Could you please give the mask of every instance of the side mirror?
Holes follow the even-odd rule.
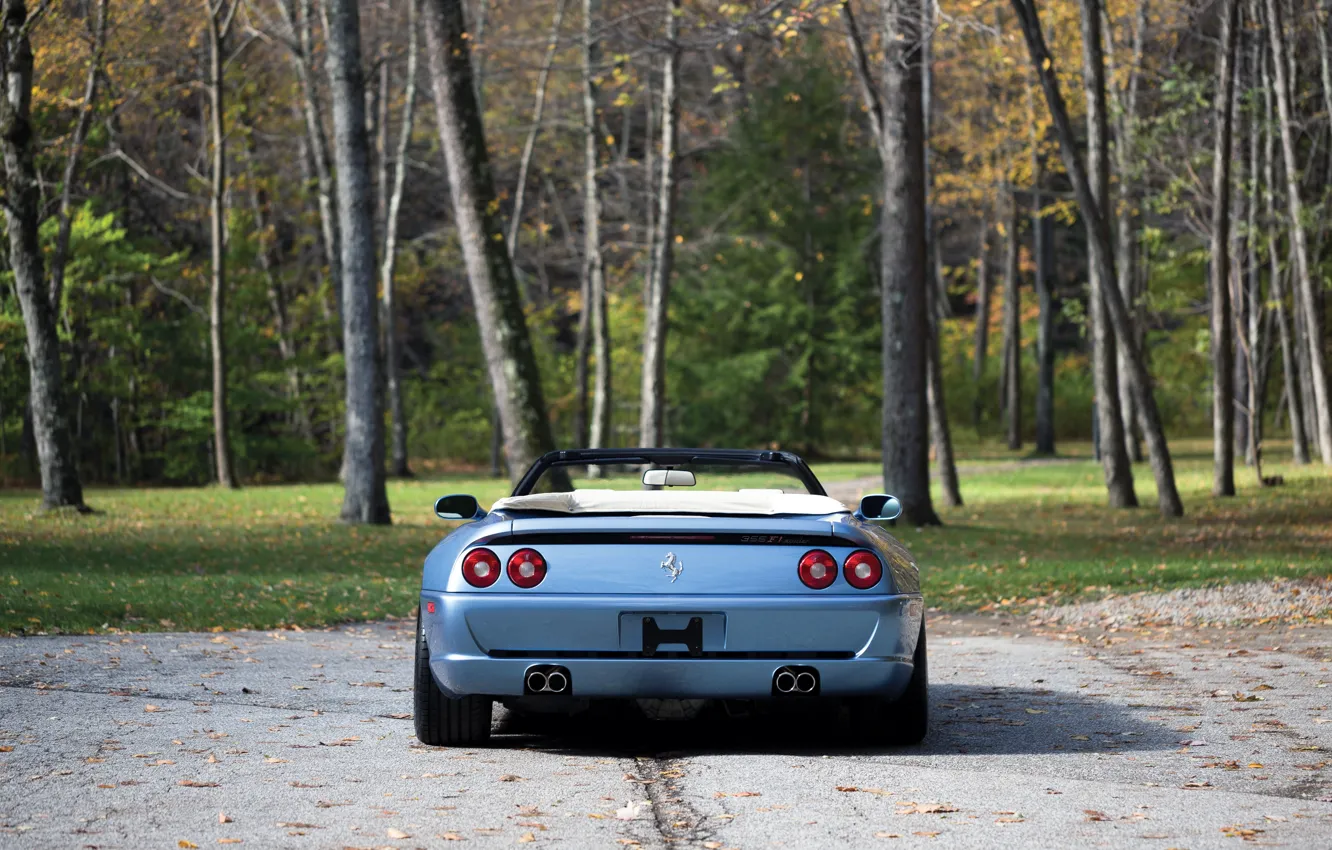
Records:
[[[644,471],[641,482],[647,487],[676,486],[696,486],[696,479],[693,471],[672,469],[649,469]]]
[[[896,497],[883,494],[873,494],[862,497],[857,514],[864,520],[893,520],[900,516],[902,512],[901,504]]]
[[[485,517],[488,513],[480,508],[479,504],[474,496],[462,494],[454,494],[441,497],[435,502],[435,511],[438,517],[449,520],[477,520]]]

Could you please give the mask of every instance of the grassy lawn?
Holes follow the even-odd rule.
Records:
[[[344,527],[337,522],[342,490],[336,484],[254,487],[230,493],[214,489],[93,489],[87,496],[97,516],[36,515],[37,495],[31,491],[0,491],[0,633],[303,626],[410,613],[415,602],[422,558],[450,526],[433,517],[433,498],[448,492],[474,492],[485,505],[507,493],[507,484],[496,480],[447,476],[389,485],[395,523],[391,528]],[[897,530],[921,559],[929,604],[956,610],[1055,603],[1079,596],[1271,577],[1332,573],[1332,475],[1322,466],[1292,467],[1284,450],[1273,449],[1264,472],[1285,476],[1285,486],[1260,491],[1248,469],[1238,471],[1239,497],[1221,502],[1210,498],[1210,443],[1178,442],[1173,445],[1186,515],[1182,520],[1164,521],[1157,515],[1150,471],[1144,464],[1135,469],[1142,509],[1116,512],[1105,508],[1100,466],[1090,461],[1018,466],[1023,456],[986,445],[962,459],[964,508],[941,511],[944,528]],[[875,476],[877,464],[844,462],[815,467],[824,482]],[[1061,447],[1087,458],[1087,445]]]

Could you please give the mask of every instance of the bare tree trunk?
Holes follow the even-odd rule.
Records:
[[[1286,189],[1291,240],[1295,263],[1295,282],[1298,300],[1303,301],[1304,333],[1309,342],[1308,351],[1316,426],[1315,434],[1323,464],[1332,464],[1332,400],[1329,396],[1328,376],[1322,344],[1321,322],[1317,309],[1306,234],[1304,228],[1304,209],[1299,190],[1299,167],[1297,157],[1293,110],[1290,101],[1290,89],[1287,62],[1288,53],[1280,4],[1275,0],[1265,0],[1267,15],[1266,28],[1269,34],[1275,77],[1275,95],[1285,169]]]
[[[391,520],[385,485],[384,458],[384,433],[380,373],[378,320],[370,151],[365,118],[365,82],[362,69],[359,15],[357,0],[327,0],[328,65],[334,126],[334,154],[337,167],[338,217],[342,227],[341,237],[343,324],[346,377],[345,493],[341,514],[342,522],[361,524],[389,524]]]
[[[102,72],[102,58],[105,50],[108,22],[107,8],[108,0],[97,0],[92,33],[92,47],[84,89],[84,95],[66,155],[57,220],[58,226],[56,241],[51,257],[49,288],[50,301],[56,311],[60,310],[65,270],[72,229],[72,191],[87,134],[90,127]]]
[[[945,399],[939,347],[940,324],[949,312],[932,206],[934,191],[929,142],[932,133],[933,81],[932,39],[935,30],[937,9],[935,0],[923,0],[921,25],[923,36],[921,47],[922,87],[923,162],[926,205],[927,272],[929,279],[927,290],[927,405],[929,413],[930,433],[944,502],[947,507],[957,507],[963,504],[954,457]],[[812,416],[816,361],[812,351],[807,366],[808,393],[805,410]],[[807,207],[811,169],[806,166],[805,170]],[[816,286],[810,289],[811,303],[817,290]],[[817,315],[817,311],[811,308],[811,315]]]
[[[1061,156],[1072,181],[1079,208],[1088,225],[1093,263],[1103,280],[1115,280],[1113,241],[1108,220],[1089,182],[1086,168],[1078,152],[1072,127],[1036,11],[1030,0],[1012,0],[1012,4],[1019,17],[1034,69],[1039,77],[1060,143]],[[1152,383],[1137,341],[1133,335],[1129,312],[1117,287],[1105,287],[1104,300],[1120,344],[1129,346],[1130,379],[1139,405],[1151,463],[1157,484],[1159,508],[1164,517],[1182,516],[1183,509],[1175,482],[1172,464],[1159,412],[1152,390]],[[1122,440],[1117,443],[1119,451],[1123,450]]]
[[[1149,0],[1139,0],[1134,18],[1130,62],[1123,86],[1111,84],[1108,88],[1116,118],[1115,167],[1117,181],[1116,228],[1116,250],[1117,286],[1130,311],[1136,340],[1142,341],[1142,316],[1136,306],[1140,288],[1134,256],[1138,230],[1135,212],[1136,194],[1133,166],[1137,124],[1138,93],[1148,20]],[[1122,348],[1116,348],[1121,427],[1129,462],[1140,462],[1143,458],[1136,427],[1138,413],[1131,388],[1123,377],[1130,371]],[[1106,48],[1106,63],[1112,79],[1122,77],[1115,73],[1113,30],[1102,6],[1101,12]]]
[[[1104,275],[1096,263],[1089,263],[1089,314],[1093,345],[1093,369],[1100,452],[1110,507],[1135,507],[1139,504],[1134,491],[1132,470],[1125,446],[1116,345],[1126,345],[1126,340],[1119,339],[1106,315],[1106,291],[1117,286],[1117,275]],[[1100,0],[1081,0],[1081,22],[1083,41],[1083,79],[1087,110],[1087,128],[1088,140],[1087,171],[1090,181],[1089,188],[1099,216],[1109,224],[1109,181],[1108,128],[1100,10]],[[1089,220],[1084,211],[1089,242],[1094,241]]]
[[[30,384],[29,403],[43,493],[42,509],[72,507],[86,513],[76,457],[68,426],[57,324],[57,304],[52,303],[43,271],[43,259],[39,241],[40,189],[35,160],[36,139],[31,122],[31,100],[35,62],[28,36],[29,21],[24,3],[7,4],[0,26],[0,75],[4,96],[0,98],[0,153],[4,159],[3,188],[9,245],[8,264],[13,273],[26,331]]]
[[[573,445],[580,448],[588,446],[589,380],[589,354],[591,343],[591,278],[586,267],[587,259],[585,258],[579,287],[580,310],[575,336],[574,364],[575,368],[574,385],[575,396],[573,430]]]
[[[419,0],[408,0],[408,53],[400,134],[395,154],[393,180],[385,214],[381,278],[386,381],[392,430],[390,467],[392,476],[402,478],[413,476],[409,464],[406,416],[400,377],[395,298],[395,271],[399,222],[407,171],[407,160],[413,134],[419,57],[418,16]]]
[[[667,4],[665,40],[668,46],[663,76],[661,135],[659,205],[655,250],[645,321],[640,420],[640,444],[644,447],[658,447],[664,444],[665,384],[665,351],[667,334],[669,293],[673,268],[673,250],[676,198],[678,190],[676,178],[678,153],[676,149],[680,114],[679,91],[679,72],[683,53],[678,40],[678,18],[681,12],[681,0],[672,0]]]
[[[508,235],[508,250],[511,261],[516,250],[523,212],[526,186],[537,138],[541,130],[549,76],[558,49],[560,30],[565,11],[567,0],[557,0],[546,49],[545,57],[538,75],[534,103],[532,121],[521,152],[514,204]]]
[[[656,229],[655,210],[659,202],[657,193],[655,151],[657,132],[654,121],[656,114],[655,96],[652,84],[652,65],[650,59],[645,74],[645,106],[644,179],[646,200],[644,206],[644,230],[647,243],[643,257],[643,289],[645,306],[650,300],[650,294],[653,278],[653,266],[656,250]]]
[[[424,8],[426,43],[441,147],[445,158],[457,228],[500,422],[511,476],[521,475],[536,457],[554,448],[540,377],[495,201],[495,190],[473,78],[469,40],[463,25],[462,0],[426,0]]]
[[[986,365],[989,334],[991,293],[990,244],[990,211],[988,206],[982,214],[978,255],[976,318],[973,364],[973,382],[974,394],[972,416],[974,427],[979,428],[983,410],[981,387]]]
[[[226,273],[226,226],[228,183],[226,168],[226,147],[223,44],[239,3],[225,0],[204,0],[209,57],[209,75],[205,88],[209,97],[210,169],[209,214],[210,220],[211,266],[209,304],[210,350],[212,365],[212,407],[214,438],[214,456],[217,483],[223,488],[236,488],[238,484],[233,470],[228,421],[225,323]]]
[[[1211,350],[1213,373],[1213,429],[1214,471],[1212,493],[1214,497],[1234,496],[1234,430],[1233,329],[1230,298],[1230,250],[1232,125],[1234,80],[1233,65],[1238,36],[1238,0],[1222,0],[1221,12],[1221,41],[1216,58],[1216,92],[1214,104],[1214,136],[1210,254]]]
[[[887,0],[882,19],[884,49],[879,144],[883,173],[883,207],[881,215],[881,262],[883,341],[883,416],[882,443],[885,489],[899,498],[906,521],[917,526],[939,524],[929,492],[927,384],[928,284],[924,166],[924,135],[921,56],[922,20],[920,0]]]
[[[1287,309],[1284,288],[1284,279],[1279,256],[1280,239],[1276,224],[1275,199],[1275,135],[1272,129],[1273,108],[1269,73],[1265,61],[1259,63],[1264,104],[1264,169],[1263,192],[1267,233],[1267,247],[1271,298],[1275,312],[1282,358],[1283,377],[1289,414],[1293,459],[1298,466],[1310,463],[1310,455],[1302,401],[1304,397],[1300,381],[1300,369],[1292,335],[1290,318]]]
[[[1019,220],[1017,198],[1011,188],[1007,194],[1007,208],[1005,260],[1004,356],[1004,371],[1005,375],[1003,399],[1007,438],[1007,445],[1010,450],[1019,450],[1022,446],[1021,372],[1021,339],[1019,251]]]
[[[929,412],[931,442],[934,448],[941,490],[944,504],[949,507],[958,507],[963,505],[959,482],[947,418],[938,340],[938,325],[942,320],[932,303],[938,292],[931,287],[927,292],[929,302],[927,313],[931,327],[927,344],[927,401]]]
[[[607,298],[601,250],[601,201],[598,182],[602,162],[598,140],[598,118],[599,96],[596,77],[601,61],[600,44],[595,30],[601,13],[601,0],[583,0],[583,54],[582,61],[584,144],[584,273],[588,280],[595,367],[591,429],[588,446],[594,448],[608,446],[611,436],[611,389],[612,373],[610,327],[607,311]]]
[[[1051,219],[1041,213],[1044,203],[1041,187],[1043,168],[1039,154],[1033,144],[1033,193],[1031,219],[1032,247],[1035,272],[1034,286],[1039,301],[1039,320],[1037,345],[1038,379],[1036,402],[1036,453],[1044,455],[1054,455],[1056,450],[1054,398],[1054,309],[1052,288],[1050,279],[1052,239]]]

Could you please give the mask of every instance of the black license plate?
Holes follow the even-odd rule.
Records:
[[[644,656],[653,657],[661,645],[683,645],[691,656],[701,656],[703,649],[703,617],[693,615],[683,629],[664,629],[659,626],[655,617],[645,615],[642,619],[642,651]]]

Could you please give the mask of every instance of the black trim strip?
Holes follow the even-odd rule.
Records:
[[[520,532],[493,539],[491,542],[502,544],[519,543],[527,545],[558,544],[586,544],[609,545],[638,544],[684,545],[765,545],[817,547],[842,545],[860,547],[858,542],[838,539],[830,535],[790,534],[663,532],[602,532],[596,531],[562,532],[540,531],[524,533]]]
[[[794,651],[790,652],[752,651],[704,651],[696,655],[683,651],[658,651],[650,655],[640,651],[582,651],[560,650],[492,650],[487,653],[490,657],[500,659],[638,659],[647,660],[672,659],[778,660],[848,660],[855,657],[855,653],[850,651]]]

